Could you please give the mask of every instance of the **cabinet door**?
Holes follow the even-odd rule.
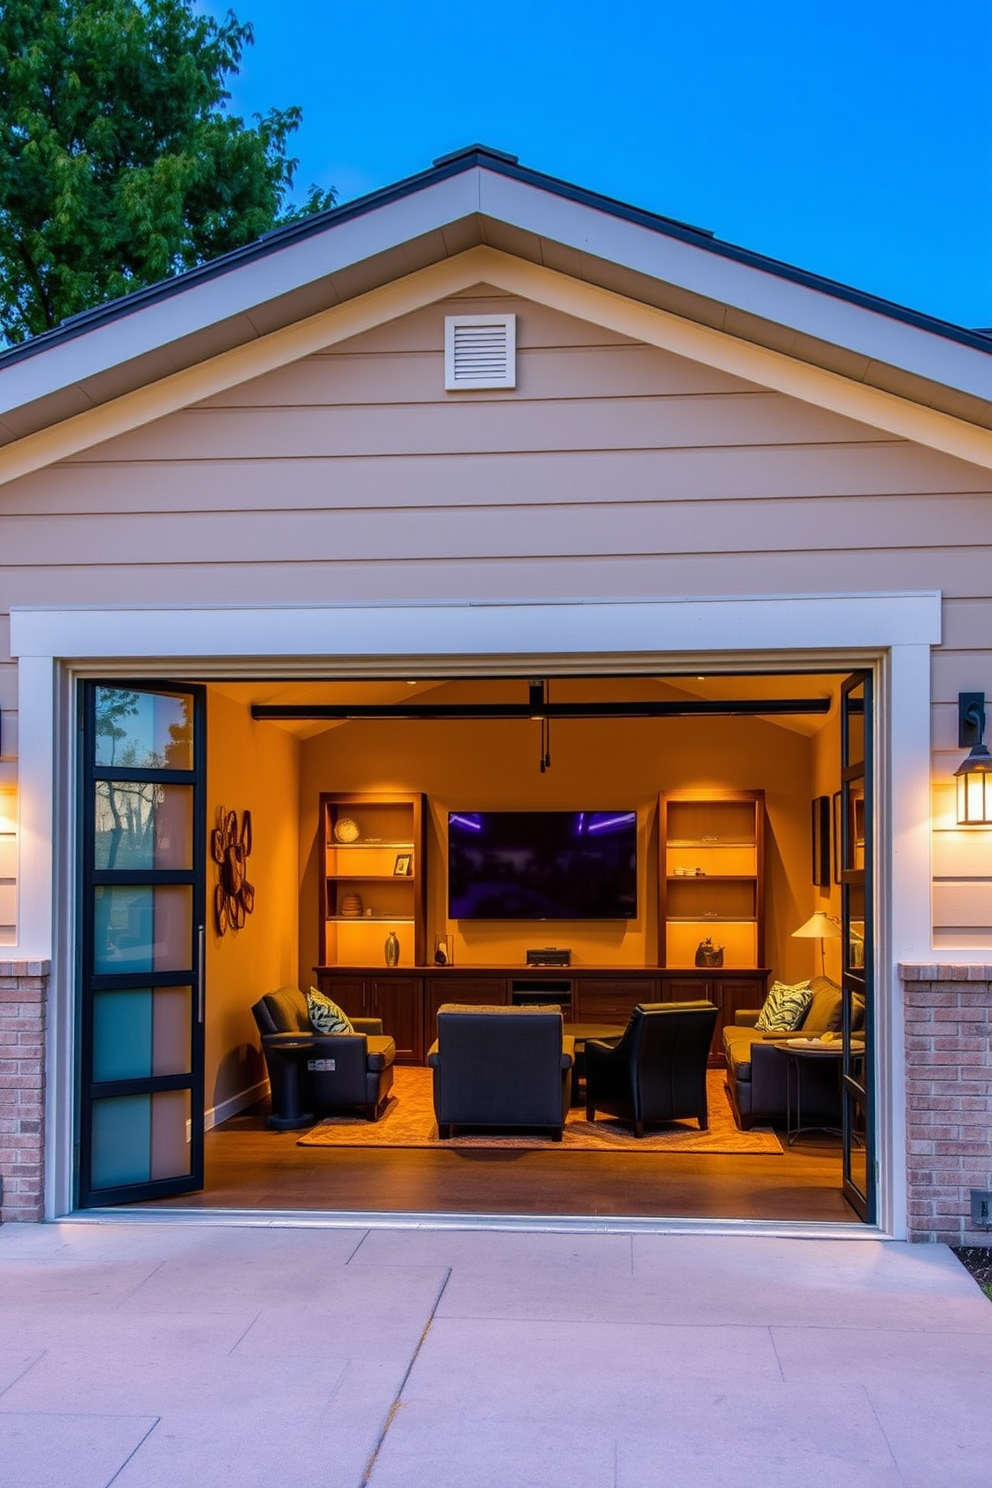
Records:
[[[318,973],[319,990],[339,1005],[349,1018],[373,1016],[370,1004],[368,988],[364,979],[360,977],[332,977]]]
[[[716,981],[717,1000],[722,1010],[721,1025],[725,1026],[734,1022],[738,1012],[744,1009],[760,1008],[764,1000],[765,989],[763,980],[739,977],[725,977]]]
[[[575,984],[578,994],[578,1012],[572,1014],[576,1021],[583,1023],[615,1023],[622,1027],[626,1024],[635,1006],[640,1003],[649,1003],[658,1000],[658,984],[653,978],[635,979],[626,977],[621,979],[580,979]]]
[[[706,977],[670,977],[666,975],[662,980],[663,1001],[679,1003],[684,1002],[709,1001],[716,1004],[718,1012],[708,1061],[710,1065],[723,1063],[722,1041],[723,1015],[719,988],[718,984]]]
[[[421,978],[383,978],[373,980],[370,984],[371,1015],[382,1019],[384,1033],[395,1039],[397,1063],[418,1064],[423,1062],[423,984]]]
[[[665,975],[662,981],[662,1000],[668,1002],[716,1001],[714,983],[707,977],[692,978],[684,977],[672,977]]]
[[[478,1005],[503,1006],[508,1002],[507,982],[504,978],[446,974],[428,978],[426,982],[425,1009],[425,1041],[428,1048],[437,1037],[437,1011],[440,1006],[447,1003]]]

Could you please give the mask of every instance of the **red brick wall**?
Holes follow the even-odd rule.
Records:
[[[904,984],[907,1085],[907,1194],[910,1239],[961,1245],[992,1245],[992,1230],[973,1229],[970,1217],[970,1189],[992,1189],[992,966],[905,965],[900,968]]]
[[[48,962],[0,962],[0,1176],[3,1180],[3,1197],[0,1212],[3,1221],[37,1221],[43,1219],[45,1112],[45,1049],[48,986],[50,966]]]

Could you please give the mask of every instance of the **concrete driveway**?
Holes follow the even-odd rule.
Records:
[[[878,1242],[716,1236],[194,1224],[140,1221],[0,1228],[0,1488],[486,1488],[747,1488],[988,1488],[992,1481],[992,1307],[946,1248]]]

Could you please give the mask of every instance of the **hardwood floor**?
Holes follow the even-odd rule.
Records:
[[[262,1109],[234,1118],[206,1135],[206,1185],[201,1193],[156,1202],[155,1206],[205,1209],[462,1213],[492,1215],[739,1219],[848,1223],[857,1218],[842,1196],[839,1141],[815,1134],[776,1156],[645,1154],[533,1151],[303,1148],[296,1145],[298,1133],[269,1132]]]

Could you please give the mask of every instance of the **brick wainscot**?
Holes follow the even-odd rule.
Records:
[[[992,1245],[992,1230],[973,1228],[970,1216],[970,1189],[992,1189],[992,965],[901,965],[905,999],[907,1127],[907,1192],[910,1239],[959,1245]]]
[[[0,1176],[3,1186],[0,1216],[5,1221],[40,1221],[43,1217],[45,1117],[45,1055],[47,1004],[50,964],[46,961],[0,961]]]

